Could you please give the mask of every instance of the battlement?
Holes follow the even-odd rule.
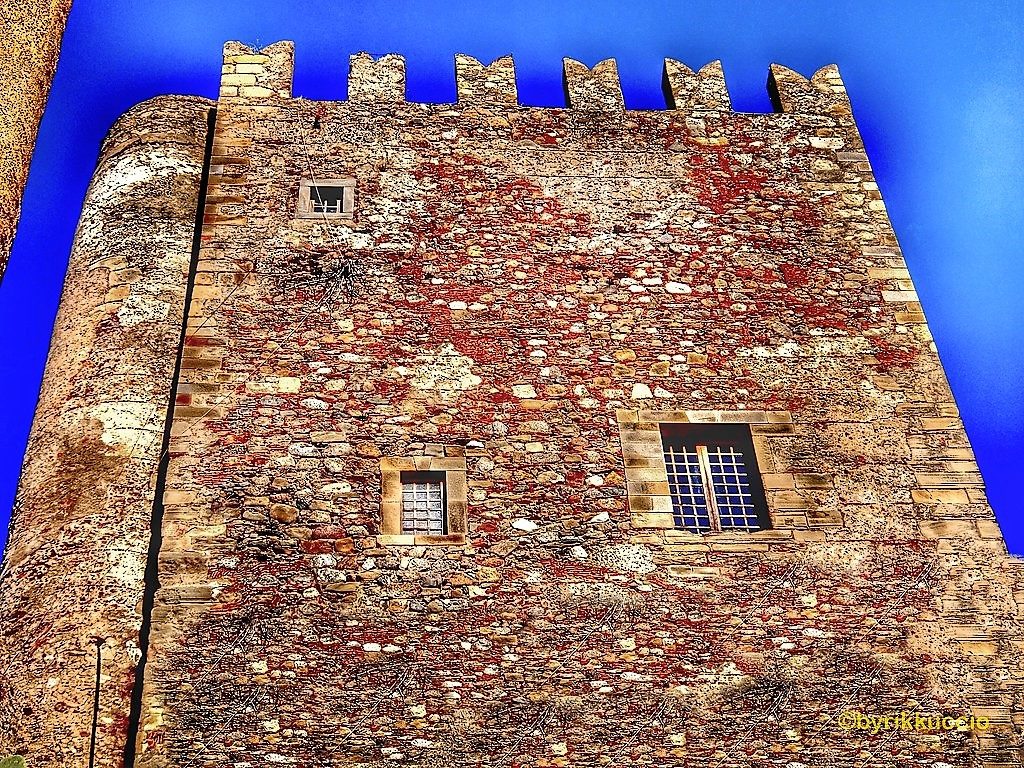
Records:
[[[229,101],[257,101],[291,97],[294,66],[294,43],[282,41],[258,50],[237,42],[225,43],[220,98]],[[850,106],[838,68],[834,64],[821,68],[809,78],[783,66],[771,64],[767,87],[776,112],[826,115],[850,119]],[[720,60],[712,61],[696,71],[675,59],[665,59],[662,79],[667,109],[690,111],[733,111]],[[519,107],[514,58],[503,56],[486,65],[472,56],[457,54],[454,61],[458,104]],[[563,83],[567,109],[616,113],[626,110],[616,63],[612,57],[591,66],[567,57],[563,61]],[[407,101],[405,57],[392,53],[379,57],[363,52],[351,56],[348,80],[348,101],[359,103],[399,103]]]

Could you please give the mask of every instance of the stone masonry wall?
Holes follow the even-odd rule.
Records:
[[[1008,559],[834,66],[810,79],[773,66],[769,85],[779,112],[764,116],[732,113],[719,68],[666,63],[667,111],[624,111],[613,62],[565,64],[568,109],[518,107],[512,61],[457,58],[458,104],[407,104],[402,58],[353,56],[348,102],[316,103],[290,97],[292,45],[253,51],[230,42],[225,55],[204,219],[169,445],[157,595],[147,659],[137,766],[654,766],[990,766],[1019,764],[1019,647],[1016,562]],[[656,425],[668,421],[749,423],[773,523],[768,531],[698,535],[666,526]],[[466,472],[466,541],[407,546],[382,531],[382,467],[407,462]],[[985,733],[844,732],[835,717],[846,710],[985,715],[994,723]],[[296,215],[300,182],[311,177],[356,179],[354,218],[322,221]],[[52,503],[21,505],[2,589],[28,546],[26,508],[55,516]],[[85,661],[54,684],[76,717],[86,697],[72,693]],[[135,215],[139,245],[180,241],[154,226]],[[105,560],[102,536],[54,543]],[[116,765],[116,724],[109,725],[97,764]],[[125,591],[138,590],[142,551],[134,545]],[[124,648],[130,621],[118,619],[113,648]],[[123,349],[104,327],[94,348]],[[153,481],[151,460],[130,493]],[[34,765],[62,764],[34,750]],[[44,487],[28,467],[25,488]],[[152,358],[174,362],[165,343]],[[73,287],[62,311],[75,317]]]
[[[162,96],[139,105],[122,117],[106,137],[77,231],[13,515],[11,533],[0,576],[0,755],[23,754],[32,768],[88,765],[97,691],[96,766],[120,766],[127,734],[130,699],[140,653],[139,628],[155,486],[180,337],[202,168],[209,100]]]
[[[0,121],[0,279],[8,260],[20,212],[21,201],[39,126],[57,64],[64,30],[72,0],[19,0],[0,4],[0,37],[4,42],[0,49]]]
[[[778,113],[732,113],[719,68],[666,64],[667,111],[624,111],[612,60],[592,68],[566,61],[567,110],[518,107],[511,59],[484,66],[458,57],[458,104],[407,104],[402,58],[353,56],[348,102],[316,103],[290,97],[292,46],[283,42],[261,52],[227,45],[201,250],[173,426],[160,574],[139,741],[139,766],[290,766],[837,765],[962,766],[1019,764],[1019,632],[1013,591],[1017,565],[1008,558],[834,66],[806,78],[773,66],[769,84]],[[656,430],[661,421],[749,422],[774,524],[770,531],[698,535],[666,526]],[[468,496],[466,543],[403,547],[381,529],[382,457],[465,459]],[[846,710],[989,716],[985,733],[845,732],[835,718]],[[300,180],[356,178],[354,219],[328,221],[296,216]]]

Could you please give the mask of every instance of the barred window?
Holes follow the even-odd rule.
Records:
[[[338,219],[352,219],[354,214],[355,196],[355,179],[332,178],[334,179],[301,179],[296,213],[299,218]]]
[[[401,472],[402,496],[401,533],[407,535],[419,535],[440,536],[448,534],[447,515],[445,472]]]
[[[378,542],[385,545],[460,545],[465,543],[468,529],[468,492],[465,447],[443,445],[428,445],[434,456],[386,456],[380,458],[381,478],[381,522]]]
[[[330,213],[339,214],[344,213],[344,206],[346,194],[346,188],[333,186],[315,186],[310,189],[310,200],[312,211],[316,213]]]
[[[749,429],[746,424],[679,424],[661,424],[661,434],[675,526],[699,533],[733,530],[753,531],[770,527],[766,504]]]

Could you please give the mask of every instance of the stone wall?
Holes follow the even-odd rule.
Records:
[[[407,104],[402,58],[353,56],[348,102],[316,103],[289,97],[291,46],[250,52],[228,45],[200,261],[174,420],[158,593],[139,744],[141,765],[441,766],[676,765],[1016,765],[1019,626],[1015,623],[1014,575],[834,66],[808,79],[777,66],[769,79],[777,114],[734,114],[716,63],[696,73],[673,61],[665,65],[669,111],[625,112],[613,64],[565,63],[568,110],[519,107],[511,59],[489,66],[458,57],[458,104]],[[699,535],[666,526],[656,487],[658,451],[644,451],[662,421],[749,422],[774,524],[769,531]],[[404,547],[382,525],[382,465],[464,459],[468,494],[466,542]],[[845,710],[985,715],[994,723],[985,733],[844,732],[835,719]],[[354,220],[297,218],[301,179],[356,178]]]
[[[154,498],[180,337],[201,177],[209,101],[185,97],[160,97],[135,107],[118,121],[106,138],[77,231],[13,515],[12,526],[0,576],[0,752],[24,754],[30,765],[80,767],[88,764],[96,700],[95,766],[120,766],[128,729],[129,705],[140,653],[140,622]]]
[[[667,111],[624,111],[614,63],[565,62],[566,110],[518,106],[512,60],[457,59],[458,103],[408,104],[402,57],[352,57],[348,101],[319,103],[291,97],[292,45],[283,42],[260,51],[227,44],[197,263],[188,306],[163,486],[159,578],[145,663],[135,765],[141,766],[648,766],[1019,765],[1019,565],[1006,552],[834,66],[810,78],[773,66],[769,82],[776,114],[734,114],[717,63],[695,71],[666,61]],[[663,422],[748,424],[773,525],[764,531],[697,534],[667,524],[657,430]],[[395,504],[394,472],[409,467],[449,472],[458,481],[465,536],[401,538],[381,514]],[[844,732],[837,717],[845,711],[984,716],[993,722],[985,732]],[[83,662],[58,676],[48,642],[25,657],[35,684],[81,721]],[[155,449],[128,488],[131,566],[117,605],[141,590],[143,487],[160,488]],[[352,218],[298,216],[302,181],[356,179]],[[44,520],[64,515],[45,499],[20,508],[8,574],[41,545]],[[43,563],[94,564],[109,557],[106,534],[54,539]],[[26,471],[25,488],[63,487],[45,454],[60,442],[43,435]],[[171,234],[132,216],[138,248],[180,243],[187,230],[183,213]],[[143,365],[164,361],[142,403],[172,378],[173,348],[161,341]],[[120,653],[139,624],[119,607],[109,653]],[[18,579],[4,575],[5,605],[43,606],[44,591],[22,597]],[[64,716],[27,723],[10,746],[33,730],[72,739]],[[85,349],[124,350],[118,334],[84,328]],[[120,719],[106,730],[98,764],[117,765]],[[99,473],[97,483],[128,461],[96,434],[97,456],[119,464]],[[79,623],[109,592],[80,590],[83,609],[62,620]],[[90,304],[80,309],[71,277],[62,313],[92,317]],[[151,199],[146,188],[125,188],[127,206]],[[113,249],[120,229],[86,242]],[[98,232],[87,207],[79,240]],[[195,179],[198,143],[191,142],[187,177]],[[53,420],[45,395],[36,431]],[[74,387],[86,408],[104,400]],[[34,765],[63,765],[36,749]]]
[[[20,212],[20,206],[39,125],[56,68],[66,21],[72,0],[19,0],[0,4],[0,37],[4,42],[0,49],[0,125],[0,279],[7,264]]]

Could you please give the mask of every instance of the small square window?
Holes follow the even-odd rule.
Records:
[[[405,535],[438,536],[448,535],[446,487],[444,472],[401,472],[402,498],[401,533]]]
[[[468,495],[465,456],[457,455],[421,457],[384,457],[380,458],[381,478],[381,525],[378,540],[380,544],[401,545],[459,545],[465,543],[467,531]],[[445,449],[454,454],[456,449]]]
[[[734,530],[756,531],[770,527],[764,493],[748,425],[686,424],[661,424],[661,436],[675,526],[699,533]]]
[[[302,218],[310,218],[349,219],[353,218],[355,185],[355,179],[311,179],[301,180],[297,210],[297,217]]]

